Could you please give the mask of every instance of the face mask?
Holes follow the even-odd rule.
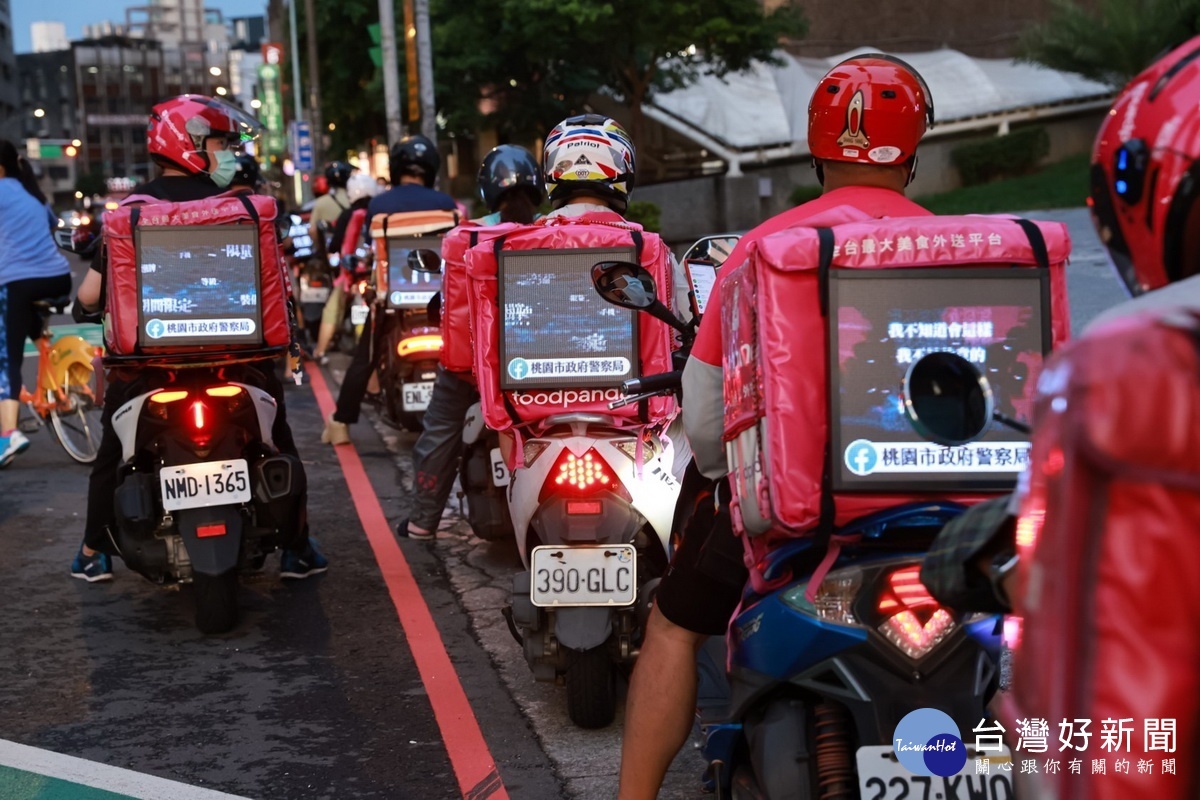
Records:
[[[225,150],[214,153],[216,165],[210,172],[210,178],[215,185],[221,188],[229,186],[237,171],[238,165],[236,156],[233,152]]]

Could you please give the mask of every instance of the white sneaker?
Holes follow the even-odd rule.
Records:
[[[17,455],[30,447],[30,443],[26,436],[19,430],[14,430],[6,437],[0,437],[0,468],[7,467]]]

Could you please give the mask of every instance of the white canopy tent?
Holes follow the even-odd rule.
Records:
[[[779,67],[756,62],[750,70],[720,78],[706,74],[684,89],[658,95],[643,108],[647,116],[707,148],[729,164],[729,175],[739,175],[741,165],[807,155],[807,105],[820,78],[835,64],[854,55],[878,51],[865,46],[831,58],[796,58],[781,51]],[[895,54],[913,66],[928,83],[935,107],[935,126],[930,135],[1005,125],[1011,121],[1075,112],[1107,105],[1113,88],[1076,75],[1010,59],[975,59],[955,50],[943,49],[930,52]]]

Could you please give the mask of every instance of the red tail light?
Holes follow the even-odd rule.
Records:
[[[226,524],[223,522],[197,526],[196,532],[197,538],[206,538],[226,535],[227,531]]]
[[[566,504],[566,513],[569,515],[597,515],[601,513],[602,509],[602,504],[600,500],[588,501],[568,501]]]
[[[201,401],[196,401],[191,405],[192,423],[197,432],[203,432],[207,423],[207,409]]]
[[[877,611],[884,617],[884,621],[878,628],[879,632],[899,649],[913,659],[922,658],[931,651],[958,626],[950,613],[940,606],[920,581],[919,575],[920,565],[910,565],[891,572],[886,579],[886,586],[877,599]]]
[[[594,450],[589,450],[581,458],[565,451],[550,472],[556,486],[585,494],[605,488],[614,480],[607,466]]]

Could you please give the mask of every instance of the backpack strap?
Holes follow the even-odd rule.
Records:
[[[259,213],[254,205],[250,200],[248,195],[244,193],[239,193],[235,195],[245,208],[252,221],[257,225],[260,223]]]
[[[1022,228],[1029,242],[1038,266],[1043,269],[1049,269],[1048,249],[1043,235],[1039,227],[1030,220],[1017,217],[1014,221]]]
[[[829,274],[835,249],[835,237],[833,231],[826,227],[816,228],[818,239],[819,249],[818,276],[819,298],[822,317],[829,317]]]

